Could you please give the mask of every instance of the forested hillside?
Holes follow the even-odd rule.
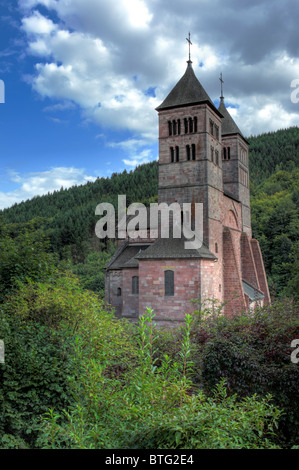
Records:
[[[285,130],[281,130],[249,138],[250,148],[251,207],[253,236],[259,240],[263,254],[270,290],[272,297],[287,296],[299,299],[299,241],[298,237],[299,219],[298,205],[299,201],[299,127],[292,127]]]
[[[287,129],[274,132],[265,133],[255,137],[248,138],[250,146],[250,175],[252,188],[255,188],[266,180],[270,176],[280,170],[284,170],[289,172],[296,168],[299,168],[299,127],[292,127]]]
[[[61,189],[50,194],[17,204],[0,212],[1,225],[5,225],[11,235],[15,236],[27,226],[40,231],[50,240],[51,250],[58,255],[60,260],[71,263],[73,270],[82,277],[85,286],[99,293],[103,288],[103,274],[97,270],[97,265],[103,267],[108,257],[106,252],[113,252],[113,246],[101,243],[95,236],[94,230],[97,219],[95,209],[100,202],[110,202],[116,205],[118,195],[125,194],[127,198],[127,205],[133,202],[142,202],[146,204],[157,201],[158,183],[158,165],[156,161],[138,167],[133,171],[114,174],[109,178],[98,178],[95,182],[68,189]],[[272,296],[291,295],[298,296],[298,236],[299,168],[299,127],[294,127],[249,138],[250,148],[250,169],[253,236],[260,241]]]

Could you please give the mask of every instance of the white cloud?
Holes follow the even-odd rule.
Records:
[[[131,25],[136,28],[142,28],[148,26],[148,25],[152,19],[153,15],[149,11],[146,5],[143,1],[139,0],[124,0],[124,8],[128,15],[128,19]]]
[[[7,177],[19,186],[14,190],[6,193],[0,192],[0,210],[9,207],[15,203],[19,203],[26,200],[30,199],[35,196],[50,193],[61,188],[68,188],[75,185],[79,185],[87,183],[89,181],[95,181],[95,177],[85,174],[84,169],[60,167],[58,167],[42,172],[30,173],[21,175],[13,170],[9,170]]]
[[[40,14],[39,11],[34,11],[30,17],[23,18],[22,21],[23,28],[27,34],[38,35],[49,35],[57,29],[57,26],[49,19]]]
[[[123,159],[124,164],[130,167],[135,167],[138,165],[142,164],[147,163],[152,160],[152,157],[150,149],[145,149],[139,153],[133,155],[128,159]]]
[[[54,105],[48,106],[43,109],[44,112],[55,112],[59,111],[60,112],[68,110],[72,110],[76,108],[75,104],[69,101],[65,101],[65,102],[58,103]]]
[[[245,135],[273,130],[298,123],[299,110],[290,102],[290,82],[299,76],[299,60],[296,55],[298,34],[294,23],[295,11],[278,1],[270,8],[270,2],[263,0],[242,3],[236,10],[234,0],[223,2],[216,0],[213,9],[210,2],[193,0],[174,0],[170,3],[160,0],[71,0],[18,0],[24,11],[23,28],[27,35],[29,52],[37,57],[36,72],[33,82],[34,89],[41,95],[55,99],[68,100],[81,106],[83,119],[97,123],[102,127],[127,130],[139,140],[156,141],[158,133],[158,122],[155,107],[159,105],[184,72],[188,55],[187,34],[191,30],[193,69],[212,100],[218,98],[220,91],[218,78],[221,71],[224,75],[226,103],[239,106],[237,110],[232,111],[238,125]],[[58,18],[55,22],[38,12],[39,5],[55,11]],[[145,93],[149,87],[156,87],[156,97]],[[276,24],[282,13],[287,16],[283,24]],[[216,8],[218,13],[216,18],[214,12]]]

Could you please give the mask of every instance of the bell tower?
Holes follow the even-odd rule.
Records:
[[[189,35],[189,57],[185,73],[158,108],[159,124],[159,188],[158,197],[159,203],[164,202],[170,204],[174,202],[182,203],[202,203],[204,219],[203,225],[204,245],[215,253],[215,246],[221,246],[220,228],[221,220],[221,197],[223,193],[222,160],[221,156],[222,146],[221,138],[222,134],[222,114],[215,106],[197,78],[194,72],[190,55],[191,40]]]
[[[242,230],[251,236],[250,194],[249,183],[249,146],[248,142],[243,135],[233,119],[227,110],[224,102],[222,73],[220,76],[221,88],[220,104],[218,109],[223,116],[222,125],[222,157],[223,179],[223,184],[224,194],[231,196],[241,203],[242,209]]]

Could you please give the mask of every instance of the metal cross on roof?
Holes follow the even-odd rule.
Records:
[[[222,78],[222,73],[220,73],[220,78],[219,79],[221,83],[221,97],[219,98],[224,98],[223,95],[223,84],[224,82]]]
[[[189,37],[187,38],[186,39],[189,45],[189,61],[191,61],[191,56],[190,47],[192,44],[190,37],[190,31],[189,33]]]

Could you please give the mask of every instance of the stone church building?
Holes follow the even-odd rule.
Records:
[[[223,312],[228,315],[253,307],[258,303],[269,303],[270,299],[263,259],[258,241],[252,238],[250,206],[248,143],[226,108],[221,87],[220,104],[218,110],[196,77],[189,57],[185,73],[157,109],[159,120],[159,170],[158,199],[160,203],[203,203],[203,245],[197,249],[186,249],[183,238],[161,238],[158,229],[155,237],[148,231],[146,237],[119,239],[116,252],[106,267],[106,302],[114,308],[117,317],[135,318],[144,313],[147,307],[151,307],[156,315],[155,322],[183,321],[185,314],[196,310],[190,299],[198,299],[202,302],[208,299],[215,299],[224,304]]]

